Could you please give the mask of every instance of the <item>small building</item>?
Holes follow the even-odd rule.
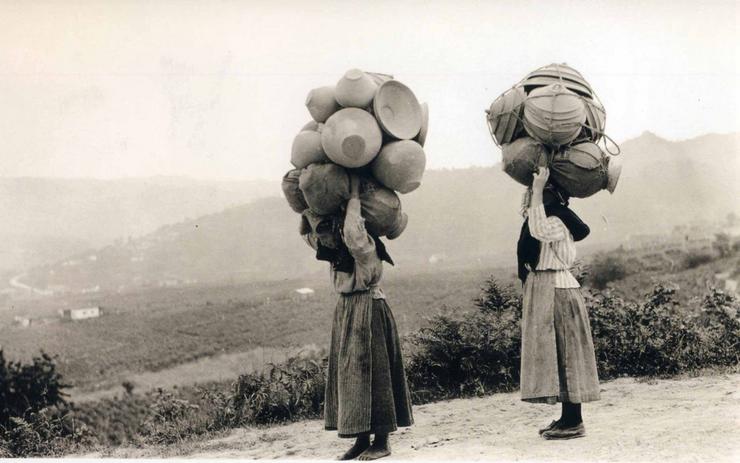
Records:
[[[299,288],[295,290],[295,293],[297,293],[300,299],[307,299],[311,297],[315,294],[315,291],[311,288],[305,287],[303,288]]]
[[[60,311],[61,318],[65,320],[69,320],[73,321],[99,317],[101,315],[101,311],[99,307],[95,306],[96,307],[92,307],[73,309],[64,309]]]

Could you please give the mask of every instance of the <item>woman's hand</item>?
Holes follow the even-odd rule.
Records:
[[[539,167],[537,171],[533,175],[533,180],[532,187],[533,191],[537,191],[542,192],[549,178],[549,168],[545,167]]]

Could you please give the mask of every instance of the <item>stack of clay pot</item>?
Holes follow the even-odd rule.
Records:
[[[532,174],[541,166],[550,167],[551,181],[573,197],[583,198],[591,196],[604,188],[613,194],[621,171],[621,164],[617,157],[597,144],[607,138],[605,134],[606,111],[591,86],[578,71],[564,64],[551,64],[531,72],[513,87],[498,97],[486,112],[490,132],[496,144],[502,148],[503,158],[502,166],[505,172],[520,184],[531,186]]]
[[[335,85],[316,88],[309,92],[305,104],[312,118],[301,130],[293,141],[291,159],[294,168],[283,177],[283,191],[292,209],[300,214],[307,210],[319,215],[329,215],[339,213],[350,196],[349,174],[357,174],[360,179],[360,198],[366,227],[370,233],[394,239],[402,233],[408,222],[397,193],[409,193],[420,186],[426,162],[423,148],[428,130],[428,108],[426,103],[420,104],[412,91],[392,76],[353,69],[348,71]]]

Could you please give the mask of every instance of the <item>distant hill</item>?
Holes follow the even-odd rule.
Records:
[[[113,242],[153,232],[160,226],[209,213],[250,201],[261,196],[279,194],[279,188],[271,182],[259,181],[208,181],[171,177],[152,177],[109,180],[30,178],[0,178],[0,214],[4,225],[0,232],[0,271],[17,270],[62,258],[85,249],[99,247]]]
[[[35,269],[27,278],[34,286],[59,285],[77,289],[97,286],[110,289],[135,285],[162,285],[234,279],[278,279],[326,272],[326,265],[315,261],[310,250],[297,235],[299,216],[291,211],[282,197],[271,197],[216,213],[166,226],[143,237],[81,254],[56,264]],[[580,249],[617,244],[637,234],[666,233],[676,225],[697,221],[715,222],[724,219],[729,212],[740,213],[740,173],[740,134],[709,135],[686,141],[670,142],[648,132],[622,144],[624,168],[616,193],[612,195],[604,191],[588,199],[572,199],[572,206],[591,227],[592,233]],[[519,214],[521,196],[524,189],[495,166],[491,167],[430,171],[426,173],[422,187],[410,194],[402,196],[403,205],[410,218],[407,230],[398,240],[388,242],[388,247],[397,264],[395,271],[409,272],[431,270],[439,266],[513,265],[515,245],[522,219]]]

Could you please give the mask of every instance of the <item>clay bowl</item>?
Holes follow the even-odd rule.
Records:
[[[382,129],[390,135],[401,140],[410,140],[417,136],[421,128],[422,122],[422,110],[414,93],[405,85],[395,80],[389,80],[379,86],[373,102],[374,113]]]

